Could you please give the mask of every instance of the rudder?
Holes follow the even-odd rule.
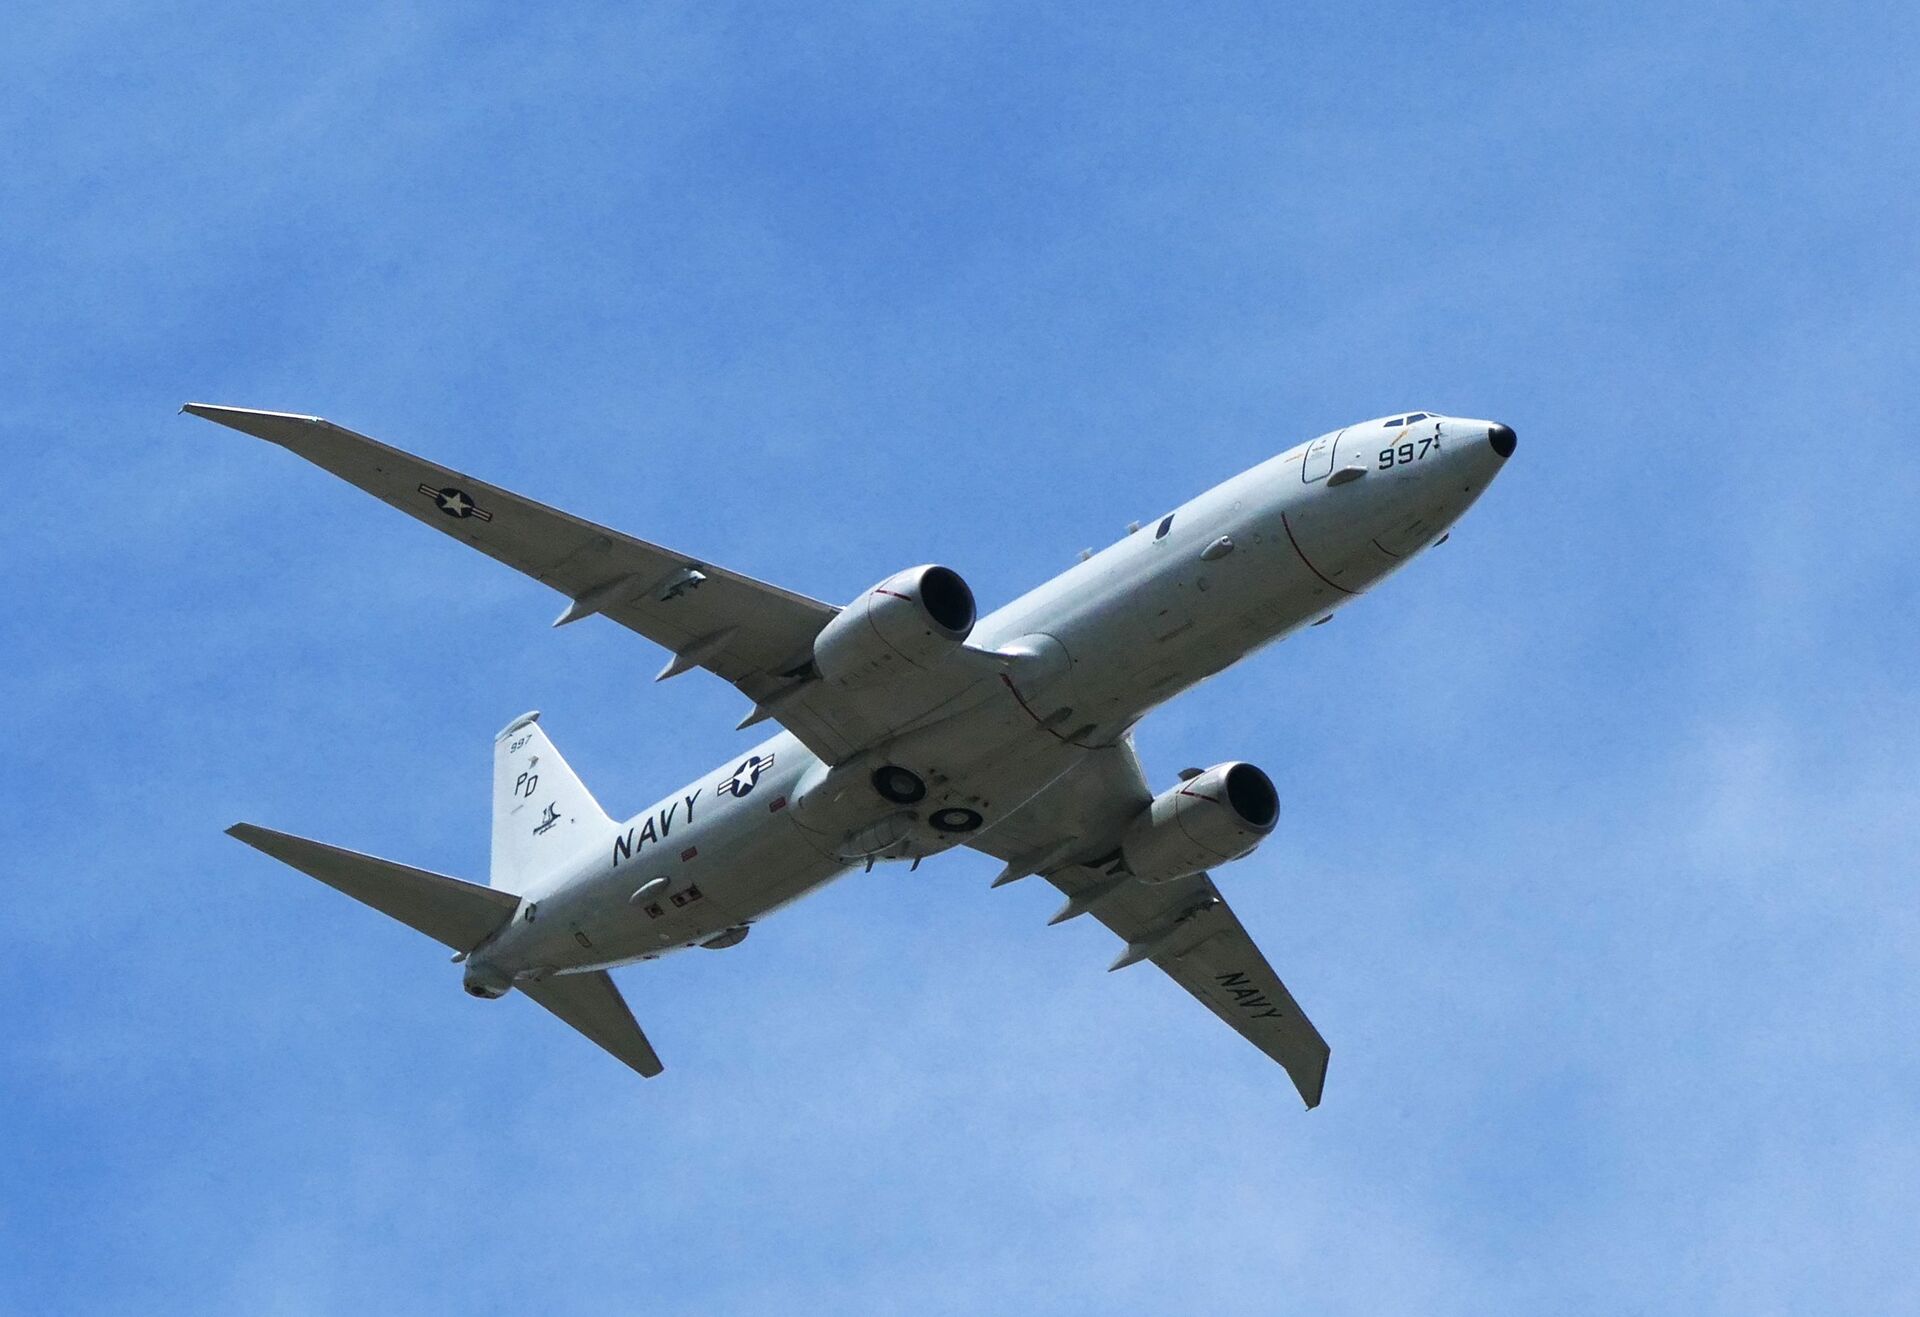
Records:
[[[593,844],[609,842],[618,829],[538,725],[539,713],[533,711],[513,721],[495,739],[490,886],[524,892]]]

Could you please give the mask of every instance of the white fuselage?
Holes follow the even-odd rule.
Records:
[[[1008,675],[984,675],[883,745],[829,767],[791,734],[778,734],[670,794],[530,892],[521,914],[479,954],[509,975],[604,968],[707,942],[729,944],[755,920],[872,858],[917,858],[968,840],[927,825],[942,810],[971,810],[991,829],[1095,748],[1112,744],[1149,710],[1259,648],[1324,618],[1443,536],[1502,468],[1489,423],[1428,416],[1412,424],[1363,423],[1302,444],[1220,484],[979,621],[966,648],[1021,656]],[[909,811],[878,796],[869,779],[881,764],[900,764],[926,781],[929,793]]]

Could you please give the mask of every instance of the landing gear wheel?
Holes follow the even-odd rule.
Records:
[[[925,797],[927,789],[925,783],[918,775],[907,769],[894,765],[885,765],[875,770],[871,778],[872,785],[878,794],[888,801],[899,804],[914,804]]]
[[[929,821],[936,830],[947,833],[959,833],[970,832],[979,828],[983,822],[982,814],[970,809],[954,807],[940,810],[933,813]]]

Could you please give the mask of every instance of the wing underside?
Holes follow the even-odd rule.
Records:
[[[279,445],[416,519],[559,591],[570,601],[561,623],[601,614],[667,649],[674,655],[661,676],[701,666],[732,683],[754,702],[756,716],[774,716],[829,762],[837,762],[872,736],[857,710],[803,677],[816,635],[839,611],[833,606],[561,511],[313,416],[190,403],[183,410]]]
[[[1053,923],[1091,914],[1126,944],[1110,969],[1150,961],[1286,1071],[1310,1109],[1320,1102],[1330,1053],[1328,1047],[1206,873],[1166,883],[1146,884],[1105,864],[1121,831],[1151,799],[1130,744],[1096,751],[1045,792],[971,844],[1008,862],[1001,882],[1038,870],[1067,897]]]

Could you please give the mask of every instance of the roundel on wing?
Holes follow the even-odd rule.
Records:
[[[435,497],[440,510],[450,516],[463,519],[473,516],[474,504],[470,497],[463,491],[451,486],[437,491]]]
[[[439,512],[456,519],[474,518],[484,522],[492,521],[492,514],[480,506],[466,490],[454,486],[438,487],[428,483],[418,485],[418,493],[433,501]]]

